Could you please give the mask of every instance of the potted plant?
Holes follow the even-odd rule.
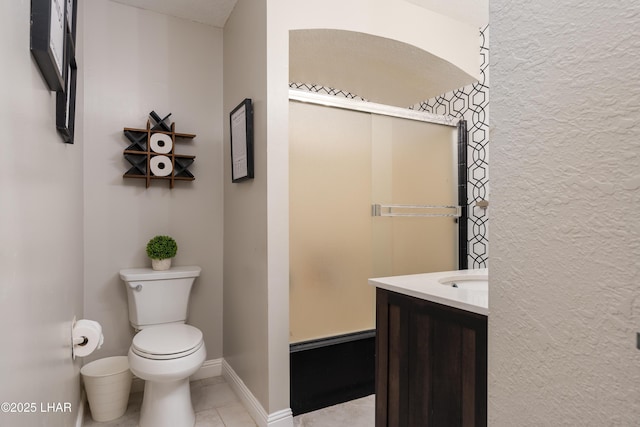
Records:
[[[171,265],[171,259],[177,254],[177,244],[172,237],[163,235],[157,235],[149,241],[146,247],[146,252],[152,263],[152,268],[155,270],[168,270]]]

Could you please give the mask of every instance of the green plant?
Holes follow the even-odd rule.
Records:
[[[157,235],[151,239],[148,243],[146,247],[146,252],[149,258],[154,259],[162,259],[173,258],[176,254],[178,249],[177,244],[174,239],[169,236]]]

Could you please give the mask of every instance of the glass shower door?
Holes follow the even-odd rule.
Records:
[[[377,277],[453,270],[457,268],[457,242],[458,226],[455,219],[457,200],[457,132],[455,127],[398,118],[373,115],[372,120],[372,199],[374,204],[395,207],[386,210],[399,215],[375,217],[372,225],[373,253],[373,277]]]
[[[375,292],[366,282],[371,275],[372,246],[370,204],[371,200],[371,114],[330,108],[315,105],[290,102],[290,136],[289,140],[290,162],[290,342],[297,342],[371,329],[375,322]]]
[[[290,342],[293,343],[375,328],[375,289],[367,283],[369,278],[455,269],[457,264],[457,225],[452,217],[372,217],[372,205],[455,205],[457,201],[456,131],[453,127],[302,103],[289,102],[290,138]]]

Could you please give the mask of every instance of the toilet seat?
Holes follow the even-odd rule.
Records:
[[[131,348],[133,352],[139,356],[149,359],[158,360],[176,359],[187,356],[195,352],[203,346],[203,334],[199,329],[189,325],[183,324],[166,324],[147,328],[141,331],[134,336]]]

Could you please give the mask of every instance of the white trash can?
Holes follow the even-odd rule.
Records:
[[[118,356],[114,357],[108,357],[91,362],[83,366],[80,371],[82,375],[92,417],[95,421],[102,422],[113,420],[120,417],[126,412],[132,380],[132,374],[129,369],[128,356]]]

